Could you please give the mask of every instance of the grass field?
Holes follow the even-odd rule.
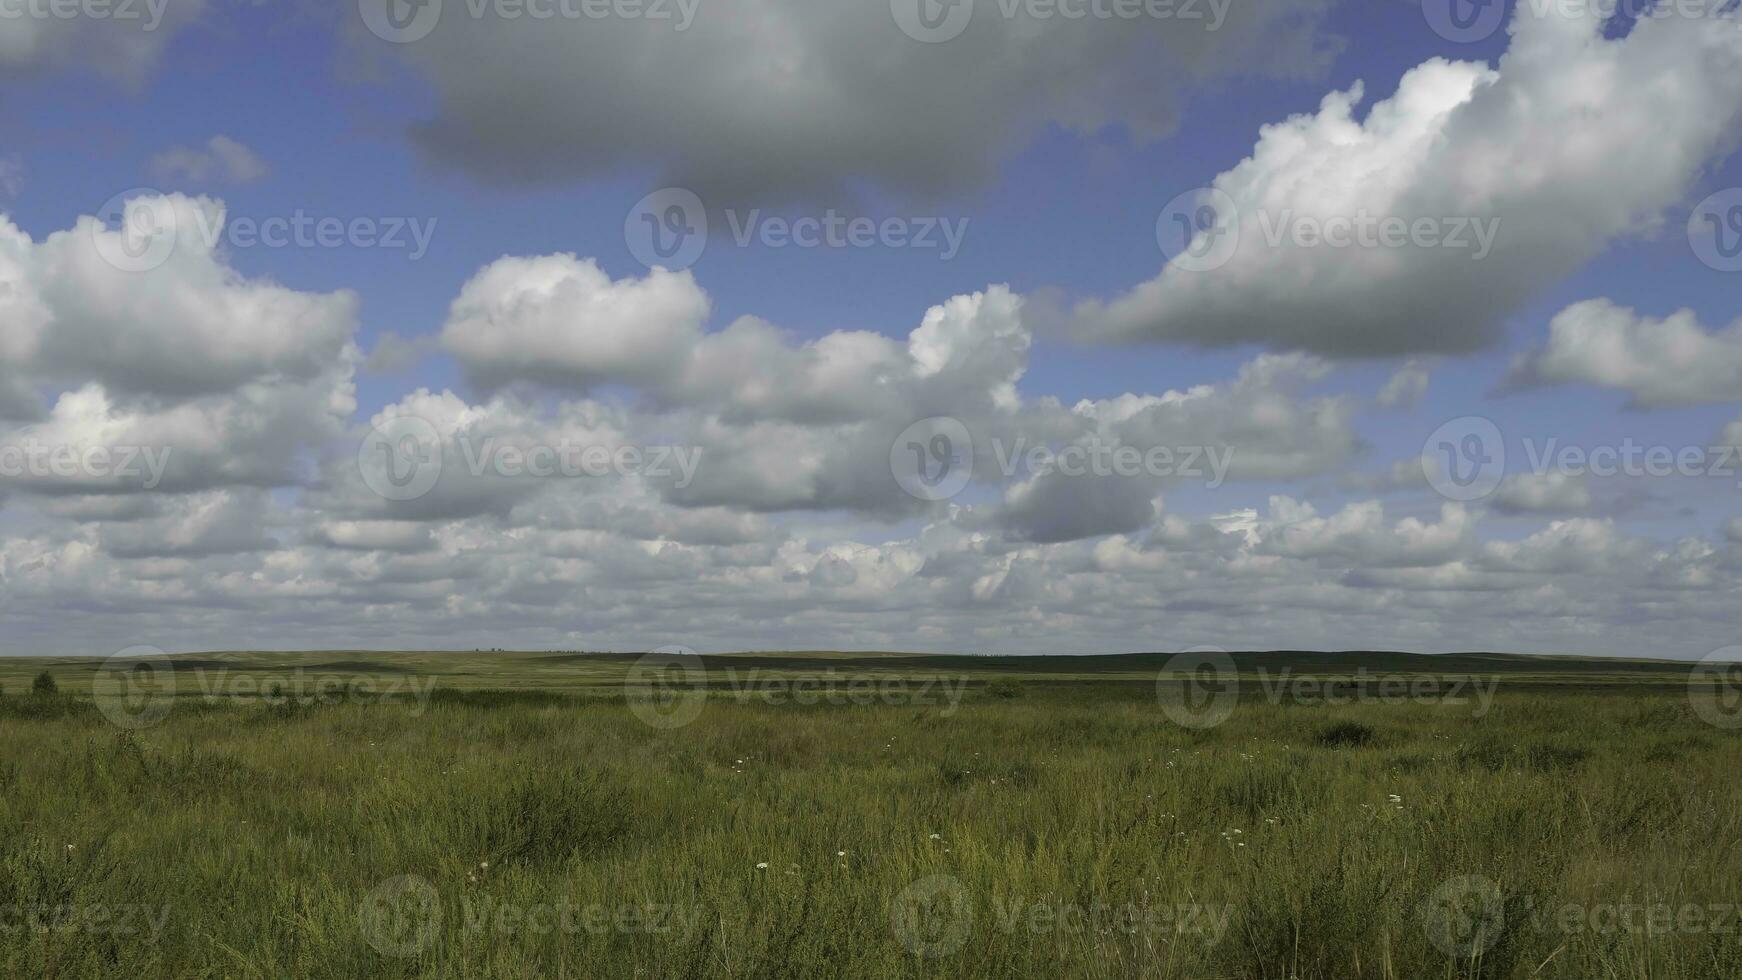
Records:
[[[1239,676],[1200,686],[1166,657],[968,658],[812,654],[640,660],[630,656],[325,653],[190,655],[129,672],[82,660],[0,660],[0,975],[26,977],[733,977],[1717,978],[1742,976],[1742,753],[1731,702],[1690,683],[1688,664],[1472,656],[1252,655],[1238,658]],[[47,670],[59,693],[31,694],[31,678]]]

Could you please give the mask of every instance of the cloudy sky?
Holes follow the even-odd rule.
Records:
[[[253,648],[883,649],[1018,653],[1261,648],[1472,650],[1698,657],[1737,642],[1742,596],[1742,20],[1733,0],[1668,4],[1438,0],[364,0],[343,5],[186,0],[0,0],[0,654],[106,654],[138,644],[173,650]]]

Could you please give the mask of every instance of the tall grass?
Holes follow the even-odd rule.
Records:
[[[1665,696],[1504,693],[1487,716],[1418,704],[1313,707],[1243,704],[1225,725],[1199,732],[1173,726],[1151,700],[1129,692],[1030,683],[975,693],[955,712],[912,706],[803,707],[714,698],[691,725],[667,732],[644,725],[621,701],[502,695],[435,697],[422,714],[393,703],[280,708],[253,700],[180,704],[161,725],[134,733],[112,727],[87,701],[61,695],[0,698],[0,975],[26,977],[896,977],[1443,978],[1478,977],[1706,978],[1742,976],[1740,743]],[[1706,927],[1602,929],[1603,908],[1703,906]]]

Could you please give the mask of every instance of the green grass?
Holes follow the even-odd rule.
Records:
[[[1686,666],[1497,660],[1433,661],[1449,674],[1499,678],[1491,706],[1424,699],[1335,705],[1290,696],[1275,704],[1251,676],[1226,722],[1200,731],[1173,723],[1156,697],[1156,658],[1033,663],[894,657],[712,657],[694,696],[622,685],[633,659],[508,655],[230,655],[183,658],[162,721],[136,730],[116,726],[97,706],[119,689],[88,660],[0,663],[0,975],[39,977],[751,977],[1702,978],[1742,976],[1741,740],[1699,718],[1685,694]],[[771,679],[810,675],[843,692],[807,705]],[[689,724],[662,729],[642,717],[675,706],[696,710]],[[1351,668],[1347,659],[1287,661],[1320,678]],[[47,664],[63,693],[32,697],[28,679]],[[338,697],[298,700],[311,677],[333,678]],[[436,680],[420,695],[392,679]]]

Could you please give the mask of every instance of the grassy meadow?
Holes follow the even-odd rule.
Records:
[[[340,654],[182,656],[125,672],[95,660],[0,660],[0,975],[24,977],[644,977],[1691,978],[1742,977],[1742,746],[1723,700],[1689,687],[1689,665],[1494,657],[1242,655],[1238,677],[1204,691],[1165,657],[997,658],[807,655],[642,659],[628,656]],[[57,691],[32,693],[32,678],[47,671]]]

